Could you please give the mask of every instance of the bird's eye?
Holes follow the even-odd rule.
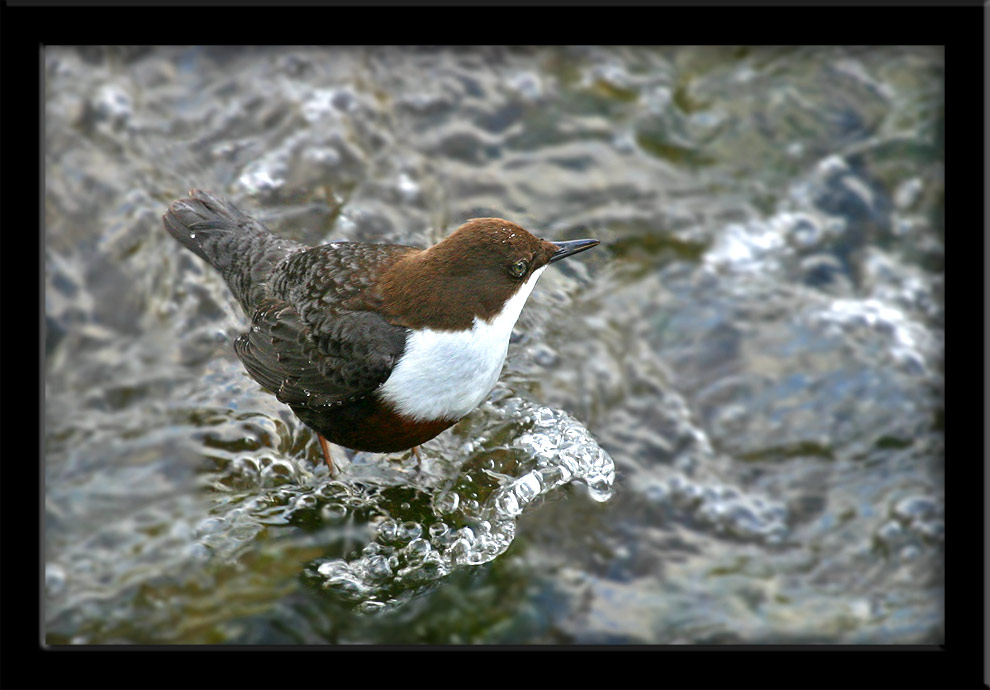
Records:
[[[527,261],[520,259],[509,266],[509,272],[513,277],[520,278],[526,273],[528,266]]]

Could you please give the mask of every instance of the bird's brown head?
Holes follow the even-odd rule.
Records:
[[[411,253],[395,264],[385,273],[379,285],[387,314],[393,322],[412,328],[428,327],[439,330],[470,328],[475,317],[489,321],[499,314],[507,301],[538,271],[550,263],[597,245],[598,240],[578,240],[566,242],[553,242],[538,238],[520,226],[500,218],[471,219],[442,241],[427,250]]]

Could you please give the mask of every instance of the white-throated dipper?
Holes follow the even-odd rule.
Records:
[[[592,239],[552,242],[538,238],[516,224],[497,218],[473,218],[428,250],[402,245],[338,242],[312,247],[278,237],[226,200],[199,190],[190,190],[190,198],[173,201],[162,219],[171,236],[219,271],[251,320],[251,328],[236,339],[233,347],[252,378],[293,410],[318,436],[329,470],[334,471],[327,441],[356,450],[386,452],[414,449],[457,422],[485,399],[496,383],[505,360],[511,331],[538,278],[550,263],[600,244]]]

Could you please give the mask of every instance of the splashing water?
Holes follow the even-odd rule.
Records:
[[[482,473],[496,480],[487,496],[475,481],[464,482],[463,474],[455,487],[449,485],[431,496],[429,516],[422,520],[400,521],[391,515],[381,517],[374,530],[374,537],[354,559],[318,559],[305,572],[313,583],[356,604],[358,610],[371,613],[396,607],[457,569],[489,562],[505,552],[514,539],[517,519],[531,503],[555,489],[576,480],[587,486],[591,499],[602,503],[610,498],[615,466],[609,455],[594,440],[586,428],[571,415],[513,397],[497,397],[484,404],[478,416],[524,432],[496,446],[476,450],[475,454],[502,454],[502,468],[513,463],[526,471],[514,477],[483,468]],[[483,446],[495,434],[475,436],[467,450]]]

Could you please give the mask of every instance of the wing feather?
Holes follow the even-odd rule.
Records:
[[[254,380],[276,395],[277,399],[290,405],[317,408],[362,397],[372,392],[388,378],[405,345],[406,329],[391,325],[375,312],[338,310],[328,316],[317,338],[292,303],[276,298],[268,298],[260,302],[253,315],[250,330],[235,339],[235,351]]]

